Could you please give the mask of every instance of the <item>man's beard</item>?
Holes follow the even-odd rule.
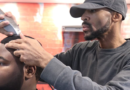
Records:
[[[101,38],[102,37],[104,33],[108,31],[110,26],[110,19],[108,19],[107,23],[101,28],[96,31],[94,31],[91,25],[92,24],[86,23],[88,22],[83,22],[83,24],[84,24],[90,27],[90,28],[89,32],[92,33],[88,36],[83,37],[86,39],[84,40],[92,40],[96,38]]]
[[[18,75],[17,76],[13,78],[11,77],[12,78],[11,81],[10,81],[6,84],[4,86],[0,86],[0,90],[20,90],[23,82],[23,73],[18,73]]]

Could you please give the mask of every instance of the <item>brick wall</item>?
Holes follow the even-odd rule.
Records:
[[[121,32],[124,38],[130,38],[130,5],[128,5],[127,18],[126,16],[125,22],[124,20],[122,24],[122,28]]]
[[[73,19],[69,14],[69,9],[71,6],[71,4],[63,4],[43,3],[0,3],[0,8],[2,8],[5,12],[10,11],[13,13],[17,20],[20,26],[21,31],[22,29],[23,34],[31,36],[35,38],[41,42],[45,50],[46,50],[53,55],[54,55],[61,52],[63,47],[62,26],[67,25],[81,25],[81,20],[79,19]],[[122,27],[122,31],[121,31],[124,38],[129,38],[130,36],[130,5],[128,5],[128,11],[126,20],[123,22]],[[41,87],[41,85],[39,85],[38,88],[41,88],[41,89],[38,90],[42,90],[42,88],[44,88],[43,90],[49,90],[48,86],[45,85]],[[0,40],[4,38],[5,37],[4,35],[0,35]],[[82,37],[83,34],[80,34],[80,37]]]
[[[69,15],[69,9],[71,6],[71,4],[62,4],[44,3],[46,4],[40,3],[1,3],[0,6],[5,12],[10,11],[13,13],[17,20],[24,35],[25,34],[31,36],[35,38],[40,41],[45,49],[53,55],[54,55],[62,51],[63,46],[62,33],[62,26],[67,25],[81,25],[81,21],[80,19],[76,19],[78,21],[73,21],[76,20]],[[128,11],[126,20],[123,22],[122,27],[122,34],[124,38],[129,38],[130,36],[130,5],[128,5]],[[1,35],[0,40],[6,36]]]

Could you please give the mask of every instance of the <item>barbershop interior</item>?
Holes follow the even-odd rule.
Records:
[[[44,49],[53,55],[55,55],[61,52],[65,52],[71,48],[74,44],[85,41],[84,36],[84,34],[82,30],[82,22],[81,18],[73,18],[70,14],[70,7],[74,5],[77,5],[84,2],[84,0],[0,0],[0,9],[4,12],[11,12],[15,17],[21,31],[24,35],[27,35],[32,37],[39,41]],[[123,21],[121,29],[122,36],[125,38],[130,38],[130,0],[126,0],[128,9],[126,19]],[[40,82],[40,80],[37,84],[37,89],[40,90],[52,90],[50,86],[45,82]],[[5,35],[1,34],[0,35],[0,40],[1,40],[6,37]]]

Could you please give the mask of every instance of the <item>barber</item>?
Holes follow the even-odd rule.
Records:
[[[5,46],[8,48],[19,49],[14,52],[15,57],[16,56],[20,56],[20,61],[23,62],[28,65],[35,65],[43,68],[43,72],[41,74],[41,79],[54,86],[56,89],[61,90],[129,90],[130,88],[130,49],[129,44],[130,46],[130,41],[125,40],[121,35],[120,31],[121,27],[122,20],[124,20],[126,16],[127,8],[127,6],[125,0],[86,0],[83,4],[76,6],[71,7],[71,8],[70,12],[73,17],[80,17],[83,21],[82,25],[86,40],[92,40],[96,38],[99,40],[91,42],[87,41],[83,43],[79,43],[77,44],[71,49],[64,53],[61,53],[55,56],[56,57],[53,56],[42,48],[36,40],[28,39],[30,38],[25,38],[24,35],[20,34],[21,38],[22,39],[15,40],[10,42]],[[1,29],[9,23],[3,21],[0,25]],[[3,32],[2,33],[9,35],[11,35],[11,33]]]

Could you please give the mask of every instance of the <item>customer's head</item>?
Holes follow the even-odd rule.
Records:
[[[40,74],[42,72],[42,68],[41,68],[34,66],[30,66],[23,64],[25,63],[20,62],[19,57],[14,56],[13,53],[16,50],[12,49],[8,49],[4,47],[6,46],[3,44],[5,44],[12,40],[19,39],[21,38],[18,36],[10,36],[12,37],[8,37],[2,40],[0,44],[0,90],[24,90],[32,88],[34,88],[32,89],[36,88],[37,81],[39,80]]]
[[[121,29],[118,27],[122,25],[121,24],[122,20],[124,20],[126,16],[127,10],[127,5],[125,0],[84,0],[86,1],[82,4],[74,6],[71,7],[70,12],[71,16],[76,18],[80,16],[83,21],[83,30],[85,34],[85,38],[86,40],[90,40],[96,38],[101,38],[102,35],[103,37],[103,34],[107,32],[111,29],[111,30],[116,28]]]

